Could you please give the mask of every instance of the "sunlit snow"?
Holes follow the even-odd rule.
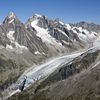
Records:
[[[43,42],[56,46],[62,46],[49,34],[48,33],[48,29],[46,29],[42,28],[37,25],[38,21],[39,20],[36,20],[32,22],[31,25],[33,27],[37,30],[37,34],[36,35],[41,38]]]
[[[13,36],[15,32],[15,31],[10,30],[7,34],[8,39],[12,42],[10,43],[12,43],[16,46],[14,48],[12,45],[8,45],[7,43],[6,48],[6,49],[11,51],[15,51],[17,53],[23,53],[23,50],[28,50],[28,48],[26,46],[22,45],[21,45],[16,41],[15,40],[14,36]]]

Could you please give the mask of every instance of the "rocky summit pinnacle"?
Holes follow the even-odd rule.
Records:
[[[14,12],[10,12],[8,15],[9,18],[15,18],[16,16]]]
[[[16,21],[20,21],[19,20],[14,12],[10,12],[3,22],[3,24],[9,23],[10,24]]]

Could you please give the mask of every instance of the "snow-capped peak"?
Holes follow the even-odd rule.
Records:
[[[17,16],[13,13],[15,12],[10,12],[8,16],[8,18],[15,18]]]
[[[61,21],[58,22],[62,25],[63,25],[65,24]]]
[[[71,26],[69,24],[65,24],[68,30],[71,30]]]
[[[32,19],[36,18],[35,19],[43,18],[43,16],[38,14],[32,14],[34,15],[30,18]]]
[[[33,21],[33,20],[37,20],[38,18],[38,20],[42,18],[43,18],[43,16],[38,14],[34,14],[28,19],[29,23]]]
[[[17,16],[12,12],[10,12],[3,22],[3,24],[6,23],[11,23],[15,21],[13,20],[18,20]]]
[[[47,16],[42,15],[38,14],[33,14],[33,16],[29,19],[47,19]]]
[[[42,17],[42,16],[38,14],[33,14],[38,17]]]

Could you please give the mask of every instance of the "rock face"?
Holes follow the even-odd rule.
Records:
[[[81,27],[88,30],[88,31],[92,32],[93,31],[99,33],[100,33],[100,25],[97,25],[93,23],[88,23],[83,21],[75,24],[72,24],[72,26]]]
[[[47,42],[49,42],[49,44],[47,46],[49,47],[50,44],[54,45],[52,44],[54,44],[59,47],[61,51],[61,49],[62,47],[66,48],[70,50],[76,49],[76,50],[85,46],[89,44],[89,45],[91,44],[91,40],[96,39],[98,37],[99,28],[98,27],[99,25],[96,26],[91,28],[92,26],[93,25],[86,23],[89,25],[85,27],[82,27],[85,25],[80,25],[80,27],[76,24],[74,25],[66,24],[62,22],[58,19],[53,20],[49,20],[46,16],[36,15],[38,14],[34,15],[30,18],[29,19],[27,23],[26,24],[27,28],[30,29],[31,27],[31,31],[36,31],[37,33],[36,35],[42,39],[42,41],[43,41],[47,44]],[[44,39],[44,38],[48,38],[51,42],[52,41],[54,42],[52,43],[51,44],[50,42]],[[98,29],[94,30],[93,30],[95,27],[97,27]],[[62,45],[60,48],[59,45],[57,44],[60,43],[58,44]],[[46,35],[47,35],[47,37],[43,36]],[[57,43],[54,41],[57,41],[58,43]],[[41,30],[41,34],[40,32]],[[45,34],[46,33],[48,34]],[[53,37],[53,40],[52,39]]]
[[[7,38],[8,38],[11,43],[7,45],[13,46],[12,47],[12,48],[16,47],[15,48],[29,49],[29,52],[30,50],[33,54],[35,51],[43,52],[47,51],[48,48],[46,46],[41,40],[41,39],[36,36],[35,33],[36,32],[30,32],[26,29],[24,24],[22,23],[21,22],[14,13],[10,13],[5,19],[3,22],[2,27],[5,29]]]
[[[59,53],[63,53],[66,51],[68,52],[76,50],[81,49],[92,44],[93,40],[95,40],[98,36],[99,29],[99,25],[96,26],[95,24],[93,25],[98,28],[98,33],[96,28],[96,30],[92,30],[92,28],[88,28],[93,26],[90,24],[82,25],[86,23],[82,23],[82,22],[78,25],[79,24],[74,25],[66,24],[62,22],[58,19],[53,20],[49,20],[46,16],[42,16],[37,14],[34,15],[30,18],[28,20],[24,25],[12,11],[5,19],[1,25],[0,28],[0,44],[11,51],[19,51],[16,53],[22,52],[26,50],[30,50],[28,51],[34,54],[46,55],[46,56],[51,54],[51,55]],[[83,27],[84,26],[86,27]],[[94,29],[94,27],[93,28]]]
[[[28,20],[25,24],[20,21],[16,15],[12,12],[8,14],[8,15],[0,26],[0,92],[3,91],[16,81],[25,70],[34,65],[40,64],[42,63],[49,58],[59,56],[57,55],[62,55],[76,51],[85,49],[95,47],[94,45],[99,45],[100,36],[99,35],[100,30],[100,26],[92,23],[81,22],[76,24],[66,24],[59,20],[60,19],[51,20],[44,16],[36,14],[34,15],[30,18]],[[38,94],[41,97],[41,93],[43,92],[44,94],[44,90],[48,82],[49,82],[50,87],[51,87],[56,84],[59,86],[59,81],[64,82],[61,80],[66,80],[70,78],[70,76],[75,77],[73,76],[79,73],[80,74],[82,70],[87,69],[91,64],[95,62],[99,54],[98,51],[93,52],[89,51],[88,52],[73,60],[72,63],[67,64],[58,69],[54,72],[44,81],[38,86],[36,90],[33,90],[37,93],[31,97],[34,98],[36,99],[34,100],[42,100],[42,98],[38,99],[37,98]],[[50,95],[47,96],[48,100],[52,100],[53,99],[51,93],[52,91],[50,89]],[[22,95],[23,96],[24,95],[24,91],[23,90]],[[46,100],[47,99],[43,97],[43,99],[44,100]],[[55,92],[55,86],[53,89]],[[21,100],[25,100],[22,97]],[[38,93],[38,91],[41,91],[41,92]],[[57,100],[61,100],[59,99],[54,99]],[[62,97],[60,98],[63,100]],[[59,98],[58,95],[57,98]],[[86,64],[84,63],[87,62]]]

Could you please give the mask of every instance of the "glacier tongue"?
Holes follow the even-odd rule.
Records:
[[[57,69],[70,62],[75,58],[86,52],[90,50],[94,51],[93,52],[99,49],[100,49],[100,45],[97,44],[100,44],[100,36],[95,42],[95,43],[92,48],[90,48],[86,50],[79,52],[67,55],[56,58],[53,59],[41,65],[34,67],[33,65],[32,68],[29,70],[25,71],[25,72],[18,80],[19,85],[22,83],[25,78],[25,76],[26,78],[27,76],[25,85],[24,89],[25,89],[35,82],[35,81],[40,80],[47,77]]]
[[[6,99],[7,98],[12,95],[18,92],[20,92],[19,88],[21,84],[22,84],[25,79],[25,77],[27,77],[26,80],[26,84],[25,82],[24,89],[25,89],[30,86],[38,80],[45,79],[47,77],[58,68],[59,68],[63,65],[71,61],[76,57],[82,54],[83,53],[85,52],[78,52],[80,53],[75,53],[59,57],[60,58],[55,58],[41,65],[37,66],[36,67],[32,66],[33,67],[24,72],[22,76],[18,79],[18,81],[7,89],[9,91],[6,95]]]

